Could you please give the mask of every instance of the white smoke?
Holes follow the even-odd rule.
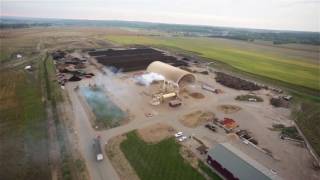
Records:
[[[165,80],[165,77],[157,73],[156,73],[150,72],[152,73],[141,74],[143,75],[137,76],[135,78],[136,83],[141,85],[148,86],[152,83],[152,82],[157,81]]]

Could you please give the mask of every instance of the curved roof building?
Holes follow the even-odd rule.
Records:
[[[162,75],[168,80],[170,80],[176,83],[180,86],[183,86],[190,83],[194,83],[195,81],[195,76],[191,73],[186,71],[170,65],[159,61],[154,61],[147,67],[147,71],[157,73]]]

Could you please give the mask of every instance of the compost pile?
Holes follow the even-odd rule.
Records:
[[[279,107],[288,108],[289,106],[289,102],[285,100],[284,99],[279,97],[280,98],[275,97],[270,99],[270,104],[274,106],[275,107]]]
[[[62,59],[66,56],[66,52],[59,50],[56,51],[51,54],[54,60],[58,60]]]
[[[100,51],[93,51],[89,52],[89,55],[95,57],[96,60],[100,63],[106,66],[110,66],[115,68],[117,69],[121,69],[125,72],[130,71],[146,69],[148,65],[154,61],[159,61],[170,64],[170,65],[175,66],[185,66],[189,65],[186,62],[178,60],[178,59],[172,56],[167,55],[162,52],[149,48],[141,48],[137,49],[133,49],[115,50],[112,49]]]
[[[216,81],[223,85],[228,87],[231,88],[239,90],[248,90],[252,91],[256,90],[260,90],[261,88],[260,86],[252,82],[245,80],[242,79],[237,77],[231,76],[221,72],[216,72]]]

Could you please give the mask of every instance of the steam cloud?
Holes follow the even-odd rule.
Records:
[[[135,79],[136,83],[141,85],[148,86],[154,81],[166,80],[165,79],[165,77],[157,73],[150,72],[152,73],[148,73],[135,77]]]

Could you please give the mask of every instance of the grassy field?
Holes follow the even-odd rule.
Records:
[[[28,72],[23,70],[5,69],[7,70],[1,70],[0,75],[0,145],[0,177],[3,179],[50,179],[50,173],[48,153],[48,142],[46,118],[45,107],[42,98],[41,82],[38,78],[38,71]]]
[[[301,50],[288,50],[281,48],[282,49],[267,46],[264,48],[260,45],[252,45],[252,43],[234,41],[209,38],[162,37],[123,35],[112,35],[107,37],[107,39],[115,43],[128,45],[133,44],[139,44],[170,47],[176,49],[180,49],[198,54],[202,57],[222,62],[242,71],[281,81],[299,86],[301,86],[316,90],[320,90],[319,77],[320,79],[318,59],[317,60],[318,52],[304,52]]]
[[[311,144],[318,155],[320,156],[320,108],[320,104],[318,103],[309,102],[305,101],[294,111],[293,115],[296,120],[297,120],[297,124],[298,124],[303,133]]]
[[[29,28],[27,29],[5,30],[0,30],[0,39],[1,43],[0,54],[0,179],[32,179],[36,180],[51,179],[51,174],[49,164],[48,133],[46,107],[55,109],[55,105],[62,99],[60,92],[60,88],[55,81],[55,71],[53,62],[49,57],[47,62],[44,51],[50,48],[71,48],[92,47],[96,46],[96,42],[89,42],[80,38],[96,35],[105,33],[102,30],[72,29],[40,28]],[[70,155],[66,153],[65,130],[60,128],[62,123],[56,125],[59,132],[58,136],[61,149],[62,158],[61,171],[64,179],[71,179],[75,173],[70,171],[76,172],[80,160],[74,161]],[[31,72],[24,70],[25,65],[32,65],[33,69]],[[15,59],[18,53],[23,55],[23,59]],[[57,123],[57,112],[54,110],[54,117]],[[74,41],[74,37],[82,40]],[[80,179],[79,177],[74,179]],[[47,105],[52,104],[52,106]]]
[[[149,144],[140,139],[135,132],[131,132],[127,134],[127,139],[122,142],[120,146],[126,157],[138,175],[142,180],[157,180],[157,179],[161,180],[165,179],[167,180],[184,179],[182,180],[195,179],[199,180],[201,179],[205,179],[199,172],[186,162],[180,154],[179,151],[180,145],[176,143],[174,139],[172,138],[164,140],[156,144]],[[220,179],[217,175],[217,177],[213,179]]]

